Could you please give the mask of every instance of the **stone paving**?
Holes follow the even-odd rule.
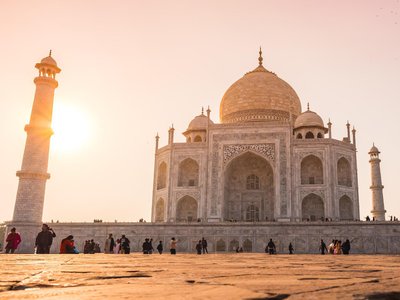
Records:
[[[179,254],[175,256],[168,254],[143,255],[136,253],[129,255],[107,255],[103,254],[85,255],[0,255],[0,299],[400,299],[400,256],[366,255],[335,256],[329,255],[272,255],[247,253],[198,255],[192,254]]]

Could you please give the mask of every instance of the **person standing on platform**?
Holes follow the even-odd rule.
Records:
[[[292,244],[290,242],[289,244],[289,248],[288,246],[289,254],[293,254],[294,249]]]
[[[113,240],[113,235],[111,234],[108,235],[110,236],[106,239],[105,244],[104,250],[105,254],[112,254],[114,249],[115,243],[114,238]]]
[[[176,254],[177,240],[176,241],[175,237],[172,237],[171,241],[170,242],[170,252],[173,256],[174,255]]]
[[[7,243],[5,248],[7,254],[9,253],[13,254],[18,247],[18,246],[21,242],[21,238],[20,234],[16,232],[16,228],[14,227],[13,227],[7,237],[6,240]]]
[[[203,254],[207,253],[208,255],[207,245],[208,247],[207,241],[203,236],[201,241],[202,243],[202,248]]]
[[[47,224],[43,224],[42,227],[42,231],[38,233],[35,243],[36,251],[37,254],[49,254],[50,252],[50,248],[52,244],[53,240],[56,236],[56,235],[52,228],[50,228]]]
[[[328,252],[328,250],[325,243],[324,242],[322,238],[321,240],[319,249],[322,256],[323,254],[324,256],[325,252]]]
[[[162,254],[163,250],[163,246],[162,241],[159,241],[159,243],[157,247],[157,249],[160,255]]]

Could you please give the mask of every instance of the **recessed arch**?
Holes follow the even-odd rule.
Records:
[[[296,137],[296,139],[302,139],[303,138],[301,133],[298,133]]]
[[[232,252],[237,250],[239,248],[239,244],[238,240],[235,239],[230,241],[228,251]]]
[[[155,221],[158,222],[164,222],[165,220],[165,203],[163,198],[159,198],[156,204]]]
[[[323,135],[320,131],[317,135],[317,138],[323,138]]]
[[[216,244],[216,251],[219,252],[225,252],[226,250],[226,244],[224,240],[223,239],[219,239]]]
[[[306,139],[314,139],[314,134],[310,131],[306,133],[305,138]]]
[[[197,162],[193,159],[189,158],[184,159],[179,165],[178,180],[178,186],[198,186],[199,174],[199,166]]]
[[[167,171],[167,164],[164,162],[163,162],[159,165],[157,175],[157,190],[162,189],[166,187]]]
[[[259,221],[260,217],[259,213],[259,207],[253,204],[251,204],[247,206],[246,213],[246,221],[250,222]]]
[[[176,221],[179,222],[189,222],[196,221],[197,219],[198,206],[197,202],[193,197],[186,195],[179,200],[177,204],[176,213]]]
[[[319,196],[313,193],[310,194],[303,198],[301,208],[302,206],[302,216],[303,220],[316,221],[322,220],[325,219],[325,209],[323,199]]]
[[[304,158],[301,162],[301,184],[323,184],[323,167],[321,159],[314,155],[308,155],[308,156]]]
[[[354,219],[353,212],[353,202],[346,194],[339,199],[339,206],[340,220],[352,220]]]
[[[197,135],[196,135],[194,139],[194,142],[202,142],[202,140],[201,136]]]
[[[338,185],[346,186],[351,187],[352,185],[352,180],[351,167],[349,162],[346,158],[342,157],[338,160],[337,165],[337,179]]]
[[[250,220],[254,221],[264,219],[268,216],[268,219],[274,219],[274,185],[273,170],[269,162],[263,157],[250,151],[247,151],[232,159],[227,165],[224,174],[224,203],[223,205],[224,219],[243,221]],[[253,205],[252,212],[248,211],[248,207]]]
[[[252,252],[252,241],[248,239],[246,239],[243,243],[243,248],[244,252]]]

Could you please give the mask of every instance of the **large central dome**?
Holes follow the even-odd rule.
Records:
[[[289,120],[291,113],[296,118],[301,112],[301,103],[296,93],[290,85],[281,79],[275,74],[265,69],[262,64],[262,53],[260,49],[259,66],[254,70],[247,73],[240,79],[231,85],[222,98],[220,106],[220,119],[221,123],[251,122],[258,121],[264,121]]]

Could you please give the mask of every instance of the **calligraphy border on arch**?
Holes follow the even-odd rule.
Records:
[[[275,159],[275,145],[272,143],[261,143],[259,144],[238,144],[224,145],[223,148],[223,161],[224,165],[225,165],[234,158],[247,151],[252,151],[261,154],[261,155],[269,160],[274,161]]]

